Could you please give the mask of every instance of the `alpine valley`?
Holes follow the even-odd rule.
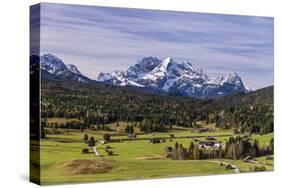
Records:
[[[40,3],[30,7],[30,68],[29,91],[30,139],[29,143],[30,159],[29,165],[31,182],[42,185],[149,179],[230,174],[270,171],[275,170],[274,139],[274,39],[273,33],[274,18],[265,17],[213,14],[177,11],[137,9],[45,3]],[[264,177],[258,180],[249,182],[253,186],[258,183],[271,184]],[[234,183],[230,180],[226,186]],[[15,119],[19,115],[14,113]]]
[[[43,184],[113,180],[121,180],[137,178],[141,179],[154,177],[207,175],[237,173],[261,171],[270,171],[274,169],[274,120],[273,85],[254,91],[248,92],[241,79],[236,73],[232,73],[227,76],[214,79],[204,74],[202,70],[195,70],[188,61],[178,62],[169,57],[163,60],[153,57],[144,58],[124,71],[115,71],[111,73],[100,73],[97,80],[93,80],[87,77],[74,65],[66,64],[59,58],[51,54],[47,54],[40,56],[34,55],[30,57],[30,63],[31,103],[36,112],[31,122],[31,150],[35,154],[31,160],[31,169],[35,172],[41,171],[42,177],[40,181]],[[40,162],[37,152],[40,145]],[[35,110],[40,107],[40,111]]]

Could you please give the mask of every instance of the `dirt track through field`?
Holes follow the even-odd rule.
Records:
[[[97,147],[98,147],[104,144],[104,143],[103,139],[99,144],[93,147],[93,152],[94,152],[96,156],[100,156],[100,154],[97,149]]]

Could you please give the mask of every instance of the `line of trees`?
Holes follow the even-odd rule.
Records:
[[[226,143],[225,147],[221,147],[214,149],[205,149],[199,148],[198,144],[194,144],[194,142],[190,142],[189,148],[185,148],[182,144],[175,143],[174,147],[166,147],[164,151],[166,157],[176,160],[181,160],[188,159],[192,160],[213,159],[221,159],[223,158],[236,160],[243,159],[248,156],[252,157],[256,157],[268,155],[274,153],[274,141],[272,137],[268,146],[260,147],[258,140],[251,140],[247,138],[246,139],[239,136],[236,137],[230,137]]]
[[[270,108],[266,106],[250,106],[246,108],[242,108],[238,106],[237,107],[233,107],[228,111],[222,111],[215,116],[215,123],[217,127],[225,129],[233,128],[237,130],[239,132],[245,132],[256,133],[265,134],[270,133],[274,131],[274,126],[273,109]]]
[[[273,139],[272,137],[269,144],[270,145],[261,147],[258,140],[257,139],[251,140],[248,138],[243,138],[239,136],[235,137],[230,137],[225,147],[225,158],[236,160],[237,159],[243,159],[248,156],[255,157],[263,156],[274,153]]]

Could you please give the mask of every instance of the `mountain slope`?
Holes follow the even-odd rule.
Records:
[[[89,82],[92,80],[86,77],[87,76],[82,75],[76,66],[71,64],[66,65],[61,59],[51,54],[45,54],[41,56],[40,57],[40,63],[41,71],[41,75],[43,79],[47,79],[56,80],[56,79],[61,80],[73,80],[81,82]]]
[[[153,57],[148,57],[143,59],[133,66],[129,67],[126,71],[115,71],[111,73],[100,73],[97,80],[99,81],[118,86],[127,86],[148,87],[179,95],[197,98],[206,98],[204,99],[215,98],[225,96],[235,93],[248,92],[237,73],[232,73],[224,77],[215,78],[215,79],[209,77],[200,69],[198,70],[193,68],[190,62],[186,61],[182,61],[178,62],[169,57],[162,61],[160,59]]]
[[[68,70],[76,74],[81,75],[82,75],[76,66],[72,64],[68,64],[66,65]]]

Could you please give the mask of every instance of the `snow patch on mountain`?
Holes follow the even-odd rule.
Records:
[[[47,71],[52,74],[59,74],[66,70],[67,70],[67,68],[65,64],[64,64],[62,60],[55,56],[51,54],[45,54],[40,57],[41,68]]]
[[[81,75],[82,75],[76,66],[72,64],[68,64],[66,65],[68,69],[68,70],[76,74]]]
[[[41,69],[60,79],[67,80],[75,80],[81,82],[87,82],[91,80],[82,74],[75,65],[71,64],[67,64],[67,65],[59,58],[49,53],[50,54],[45,54],[41,56],[40,57],[40,61]]]

